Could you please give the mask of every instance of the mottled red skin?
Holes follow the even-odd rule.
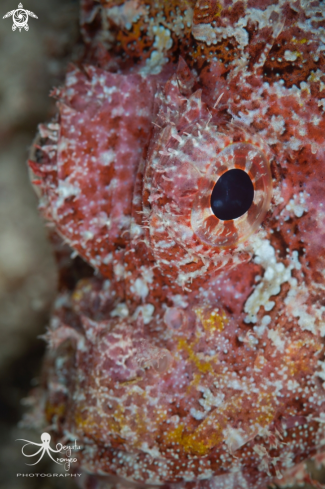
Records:
[[[78,456],[79,467],[85,471],[84,487],[115,487],[110,475],[148,486],[158,484],[166,488],[261,489],[274,480],[278,483],[309,480],[301,462],[313,456],[323,463],[325,380],[324,349],[325,324],[324,291],[324,150],[325,138],[324,59],[319,32],[324,22],[324,10],[315,2],[309,5],[267,2],[195,1],[147,2],[142,0],[94,2],[82,1],[82,26],[85,42],[84,64],[70,68],[64,87],[53,92],[59,101],[58,121],[40,128],[36,152],[30,166],[40,188],[41,210],[69,246],[96,269],[96,276],[71,262],[61,247],[58,252],[62,279],[60,295],[47,336],[50,348],[45,364],[42,388],[35,394],[44,425],[50,424],[59,438],[75,437],[84,448]],[[272,175],[272,199],[257,230],[248,213],[247,221],[253,232],[240,241],[236,221],[225,222],[224,234],[235,236],[234,245],[219,247],[201,239],[192,228],[192,212],[208,171],[222,159],[223,148],[238,143],[251,144],[266,156]],[[256,169],[249,161],[240,164],[254,176]],[[189,12],[193,14],[190,23],[178,24]],[[209,217],[211,237],[218,223]],[[262,189],[257,178],[255,192]]]

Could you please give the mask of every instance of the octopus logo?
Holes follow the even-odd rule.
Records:
[[[13,21],[12,30],[14,31],[18,28],[20,33],[22,28],[23,28],[27,31],[29,30],[28,21],[28,17],[30,16],[35,18],[38,19],[38,17],[32,12],[28,10],[23,9],[23,5],[19,2],[18,9],[8,12],[3,16],[3,19],[7,18],[11,16],[12,16]]]
[[[26,457],[34,457],[40,454],[39,458],[35,462],[30,464],[25,464],[31,466],[35,465],[40,462],[43,457],[46,452],[51,459],[51,460],[60,465],[65,465],[65,470],[69,470],[72,462],[76,462],[77,458],[71,457],[71,454],[73,449],[77,450],[81,448],[75,444],[71,446],[68,445],[66,446],[59,443],[56,445],[56,449],[51,448],[50,445],[51,435],[45,431],[41,436],[41,443],[36,443],[28,440],[22,439],[18,439],[15,441],[22,441],[27,442],[22,448],[22,454]],[[41,448],[33,453],[29,454],[24,452],[25,447],[31,445]],[[56,454],[61,454],[61,457],[54,459],[51,453]]]

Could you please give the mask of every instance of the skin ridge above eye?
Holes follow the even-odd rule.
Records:
[[[64,85],[51,92],[58,102],[57,115],[52,122],[40,125],[28,166],[40,199],[40,210],[51,226],[50,233],[58,263],[58,295],[45,338],[49,345],[39,386],[31,394],[32,412],[25,422],[47,432],[63,445],[69,437],[81,447],[74,469],[83,473],[80,487],[102,489],[161,487],[165,489],[255,489],[312,481],[304,462],[312,457],[324,465],[324,408],[325,398],[324,211],[325,107],[324,8],[321,2],[180,0],[167,2],[162,0],[81,1],[81,29],[85,47],[76,65],[69,66]],[[245,170],[254,187],[253,203],[241,217],[222,221],[211,210],[211,195],[216,182],[230,169]]]

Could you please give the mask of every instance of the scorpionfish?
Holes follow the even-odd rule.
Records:
[[[82,53],[79,60],[68,68],[64,85],[53,90],[58,109],[54,121],[40,125],[29,163],[42,214],[47,219],[58,261],[59,290],[46,338],[48,345],[41,381],[31,396],[35,406],[29,422],[52,430],[57,440],[76,440],[81,447],[74,470],[82,470],[81,486],[87,488],[161,487],[165,489],[262,489],[272,482],[279,487],[294,483],[313,482],[304,462],[312,457],[318,465],[325,464],[325,113],[325,4],[320,0],[82,0],[81,9]]]

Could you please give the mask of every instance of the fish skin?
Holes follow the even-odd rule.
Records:
[[[49,347],[43,370],[43,385],[32,393],[40,427],[51,425],[59,438],[67,433],[86,449],[77,454],[77,466],[84,472],[83,487],[120,488],[128,483],[145,487],[160,485],[166,489],[263,489],[273,481],[280,487],[293,482],[311,482],[304,462],[312,457],[324,464],[325,336],[324,192],[325,136],[325,10],[321,2],[211,1],[82,0],[80,24],[86,47],[79,67],[70,66],[64,86],[52,92],[58,100],[58,121],[40,127],[29,167],[37,180],[41,212],[55,227],[54,241],[60,273],[59,296],[46,337]],[[250,174],[261,203],[242,220],[220,224],[209,209],[209,178],[231,168],[234,161]],[[68,259],[72,250],[96,270],[95,276],[81,261]]]

